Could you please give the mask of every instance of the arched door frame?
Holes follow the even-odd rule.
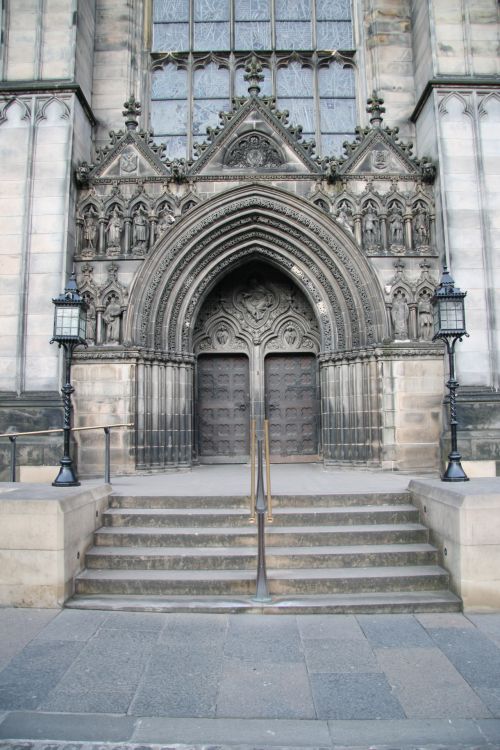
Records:
[[[169,463],[189,466],[193,444],[193,327],[204,300],[221,278],[250,259],[258,259],[277,268],[290,277],[310,302],[318,320],[321,338],[320,359],[336,352],[351,352],[372,347],[388,335],[383,293],[375,273],[348,232],[311,204],[285,191],[260,185],[248,185],[229,191],[197,207],[160,241],[137,275],[130,292],[131,303],[126,322],[126,340],[165,365],[165,372],[149,385],[141,383],[141,371],[138,372],[138,394],[154,393],[163,387],[168,393],[164,400],[172,411],[171,419],[167,416],[160,440],[168,447]],[[333,416],[327,416],[323,430],[323,443],[331,444],[330,432],[335,428]],[[332,372],[330,366],[327,377],[322,372],[321,387],[324,392]],[[151,407],[142,403],[139,395],[137,409],[146,413]]]

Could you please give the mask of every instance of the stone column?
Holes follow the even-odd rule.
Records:
[[[124,216],[124,241],[123,254],[127,255],[131,254],[132,250],[131,245],[131,228],[132,220],[130,216]]]
[[[100,256],[104,256],[106,253],[106,219],[105,215],[101,215],[98,220],[99,224],[98,242],[97,253]]]
[[[387,213],[381,212],[379,216],[380,221],[381,247],[382,252],[385,254],[389,252],[389,247],[387,225]]]
[[[358,245],[362,246],[362,213],[356,213],[353,215],[354,223],[354,235]]]
[[[407,251],[411,254],[413,247],[412,222],[412,215],[411,211],[407,211],[404,215],[404,244]]]
[[[145,443],[146,439],[145,422],[145,411],[144,407],[145,401],[145,374],[144,361],[142,358],[138,361],[137,368],[137,392],[136,415],[136,430],[137,452],[137,468],[142,469],[146,468],[145,457]]]

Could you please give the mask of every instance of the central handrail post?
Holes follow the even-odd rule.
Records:
[[[16,435],[12,436],[8,436],[11,444],[11,482],[16,482],[16,440],[17,436]]]
[[[267,513],[268,511],[267,519],[269,523],[273,523],[271,488],[271,480],[270,457],[269,425],[269,421],[267,418],[264,422],[265,453],[266,471],[267,506]]]
[[[261,603],[266,603],[272,601],[269,592],[267,578],[265,552],[265,517],[267,506],[264,491],[263,464],[263,452],[262,437],[258,437],[257,440],[257,487],[255,509],[257,516],[258,544],[258,556],[257,569],[256,592],[254,601]]]
[[[250,428],[250,458],[251,478],[250,501],[250,523],[256,523],[255,506],[255,450],[256,428],[256,420],[252,418]]]
[[[105,439],[105,472],[104,479],[105,483],[110,484],[110,429],[109,425],[104,427]]]

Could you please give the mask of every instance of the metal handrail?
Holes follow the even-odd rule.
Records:
[[[0,438],[5,437],[9,438],[11,445],[11,455],[10,468],[11,482],[16,482],[16,442],[18,437],[25,436],[60,433],[64,432],[64,428],[52,428],[54,429],[19,432],[10,432],[0,434]],[[117,427],[131,427],[135,423],[121,423],[70,428],[72,432],[103,429],[105,434],[105,460],[104,481],[110,484],[110,429]]]
[[[250,521],[257,522],[258,553],[256,583],[256,592],[253,600],[260,603],[270,602],[271,598],[269,594],[266,565],[265,532],[266,510],[268,515],[268,520],[272,522],[270,482],[269,445],[269,433],[268,420],[264,420],[263,440],[262,435],[256,436],[255,421],[252,421],[251,450],[252,463],[251,468],[252,473],[251,482],[251,498],[254,503],[252,515]],[[263,442],[265,443],[267,486],[267,495],[264,491],[263,448]],[[255,442],[257,449],[257,487],[255,493]]]

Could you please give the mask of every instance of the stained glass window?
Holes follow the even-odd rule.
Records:
[[[270,2],[269,0],[235,0],[234,6],[235,20],[238,21],[260,21],[265,20],[270,21],[271,17]]]
[[[304,137],[315,137],[319,154],[342,153],[342,142],[352,138],[356,121],[355,76],[349,61],[353,44],[351,0],[219,0],[153,0],[153,40],[154,66],[151,89],[151,123],[156,139],[166,142],[168,156],[191,156],[193,143],[204,139],[207,127],[219,125],[219,111],[229,109],[231,97],[248,95],[248,84],[244,79],[244,67],[252,51],[256,51],[263,66],[264,80],[261,84],[261,95],[276,96],[278,108],[289,110],[289,123],[302,126]],[[333,56],[333,50],[342,50],[346,63],[338,63]],[[301,58],[289,59],[292,51],[297,51]],[[329,51],[329,55],[316,56],[316,51]]]

